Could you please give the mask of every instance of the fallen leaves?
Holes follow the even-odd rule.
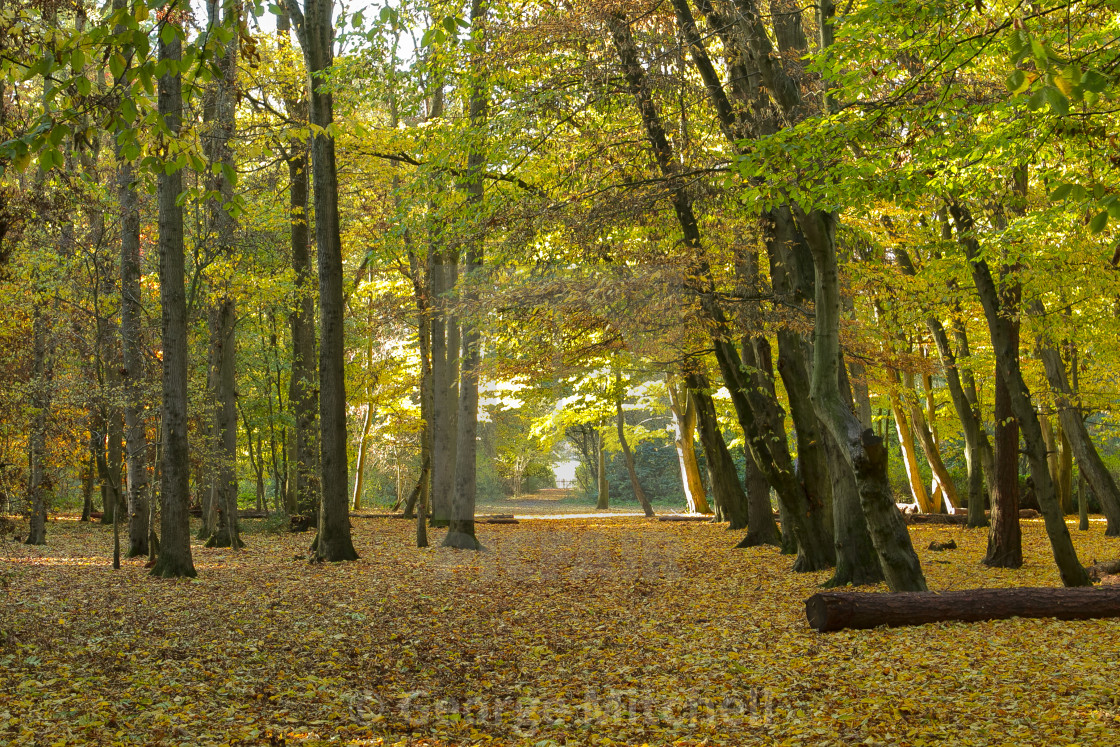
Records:
[[[320,566],[292,560],[311,537],[246,533],[249,548],[239,553],[194,547],[198,580],[152,580],[137,560],[114,572],[109,566],[110,530],[67,522],[52,524],[47,548],[0,544],[0,574],[7,579],[0,615],[0,741],[21,744],[519,744],[772,744],[1117,743],[1117,621],[1013,620],[815,635],[804,622],[803,602],[829,574],[792,574],[791,559],[770,548],[732,549],[734,537],[716,525],[625,520],[554,520],[479,527],[486,553],[411,548],[412,526],[389,519],[354,520],[359,562]],[[1025,568],[1015,572],[981,567],[986,534],[957,527],[913,526],[915,546],[954,539],[960,548],[950,554],[921,551],[931,588],[939,590],[979,586],[1058,585],[1041,524],[1025,522]],[[1073,532],[1083,558],[1117,556],[1117,546],[1096,526],[1092,533]]]

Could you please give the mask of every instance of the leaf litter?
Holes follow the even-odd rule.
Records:
[[[470,745],[1011,744],[1116,744],[1120,742],[1119,621],[1012,620],[817,634],[805,622],[803,604],[829,573],[793,574],[790,559],[773,548],[732,549],[735,538],[718,525],[630,520],[553,520],[478,527],[485,553],[441,549],[442,530],[433,531],[433,548],[415,549],[411,522],[362,518],[353,522],[359,562],[316,566],[301,560],[311,535],[262,534],[246,521],[248,549],[237,553],[193,545],[197,580],[152,580],[140,559],[110,568],[111,530],[64,520],[49,524],[48,547],[0,544],[0,743],[27,745]],[[931,526],[912,527],[915,547],[954,538],[960,548],[948,554],[919,550],[932,590],[1060,584],[1040,521],[1024,522],[1024,568],[1013,572],[982,567],[987,531]],[[1120,555],[1096,524],[1091,532],[1072,532],[1083,563]]]

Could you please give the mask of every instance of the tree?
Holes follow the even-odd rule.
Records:
[[[310,120],[314,133],[312,141],[312,177],[315,213],[315,236],[318,256],[320,335],[319,375],[321,480],[321,500],[317,535],[311,555],[315,560],[336,561],[352,560],[358,558],[350,537],[347,464],[346,398],[344,376],[345,357],[342,252],[339,222],[338,185],[333,125],[333,95],[325,84],[324,76],[333,62],[332,0],[306,0],[302,11],[296,0],[287,0],[288,14],[295,24],[310,78]]]
[[[172,5],[165,8],[160,27],[159,59],[167,69],[158,82],[158,108],[161,119],[160,134],[167,164],[158,177],[161,326],[163,358],[161,423],[163,435],[161,463],[161,536],[159,554],[151,574],[162,577],[197,576],[191,554],[188,507],[189,497],[189,461],[187,395],[188,373],[187,318],[185,289],[183,208],[180,199],[183,189],[182,169],[172,158],[174,145],[180,134],[183,103],[181,68],[184,13]]]

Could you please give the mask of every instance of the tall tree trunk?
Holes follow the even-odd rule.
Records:
[[[716,357],[736,408],[736,412],[757,462],[778,494],[779,500],[787,502],[791,527],[800,548],[797,570],[816,570],[833,565],[834,549],[831,539],[814,531],[815,525],[810,519],[820,511],[812,503],[795,473],[786,442],[784,430],[770,418],[756,417],[756,412],[765,413],[778,408],[771,398],[746,380],[740,355],[730,340],[727,317],[716,299],[710,268],[704,258],[699,229],[691,198],[683,186],[678,184],[669,195],[686,246],[695,253],[697,266],[690,272],[689,287],[698,295],[703,311],[715,325],[713,336]],[[655,105],[626,18],[614,13],[606,21],[620,60],[629,91],[634,97],[656,160],[663,175],[671,179],[676,175],[677,165]]]
[[[643,510],[645,516],[650,517],[654,516],[654,511],[640,483],[636,469],[634,458],[625,434],[625,420],[622,405],[622,384],[620,374],[616,374],[616,395],[615,399],[617,435],[629,476],[632,490]]]
[[[1091,583],[1085,570],[1078,559],[1049,473],[1041,428],[1020,370],[1017,323],[1007,316],[1017,311],[1017,295],[1001,296],[986,262],[981,256],[979,242],[975,235],[975,225],[969,210],[958,204],[951,204],[950,210],[957,229],[958,238],[970,263],[972,274],[988,323],[999,368],[998,376],[1006,386],[1012,410],[1022,431],[1040,506],[1056,563],[1065,586],[1085,586]],[[1017,169],[1016,182],[1022,182],[1025,194],[1025,170]]]
[[[695,404],[698,429],[707,464],[714,501],[718,506],[723,519],[729,522],[729,530],[739,530],[749,528],[750,543],[742,546],[753,546],[759,544],[777,544],[778,534],[769,504],[769,485],[765,491],[765,510],[754,516],[751,511],[759,508],[760,496],[745,492],[719,426],[715,406],[710,393],[710,383],[705,375],[691,371],[686,378],[686,384]]]
[[[602,434],[604,427],[601,423],[599,428],[595,432],[595,440],[596,462],[597,501],[596,510],[609,510],[609,482],[607,477],[606,458]]]
[[[191,555],[188,506],[189,498],[189,462],[187,396],[188,368],[187,323],[185,288],[183,209],[178,200],[183,191],[182,171],[176,167],[169,173],[162,171],[158,177],[161,324],[163,356],[161,425],[163,433],[161,476],[161,539],[158,557],[151,573],[161,577],[196,576]],[[180,63],[183,31],[177,9],[171,5],[167,24],[174,32],[169,40],[167,31],[160,35],[159,58],[170,70],[158,80],[158,109],[171,138],[177,138],[180,132],[182,103]]]
[[[1037,348],[1058,410],[1063,432],[1077,461],[1079,471],[1085,476],[1107,519],[1106,536],[1120,536],[1120,491],[1114,478],[1103,462],[1089,435],[1082,416],[1080,405],[1067,377],[1066,366],[1059,351],[1040,335]],[[1043,317],[1046,311],[1039,300],[1027,303],[1027,310],[1033,317]]]
[[[994,465],[995,489],[991,494],[991,520],[987,548],[983,563],[991,567],[1020,568],[1023,562],[1019,515],[1019,426],[1012,413],[1010,397],[1002,376],[997,372],[995,384],[994,407],[995,430],[994,435]],[[1016,324],[1009,326],[1017,339],[1018,328]]]
[[[289,462],[288,495],[288,512],[303,518],[292,526],[303,527],[317,525],[320,506],[319,446],[318,429],[318,378],[316,353],[314,279],[310,256],[308,153],[305,143],[294,139],[289,142],[286,156],[289,178],[289,209],[291,264],[295,280],[295,303],[289,318],[291,339],[292,361],[288,398],[293,418],[292,454]],[[285,91],[285,108],[295,121],[307,120],[309,106],[303,91]],[[286,11],[277,15],[277,29],[282,47],[289,41],[290,19]]]
[[[695,402],[687,387],[678,386],[668,374],[666,380],[672,418],[675,447],[681,472],[682,486],[686,500],[687,510],[691,513],[711,514],[711,509],[708,504],[695,450],[696,410]]]
[[[891,407],[910,489],[916,504],[922,513],[931,513],[933,508],[929,497],[925,489],[924,481],[921,475],[913,435],[907,415],[907,410],[898,395],[891,395]],[[894,382],[897,387],[901,385],[897,372],[892,371]]]
[[[141,279],[140,232],[141,224],[137,178],[132,164],[123,158],[120,145],[115,145],[118,162],[117,179],[117,194],[120,213],[121,240],[120,255],[120,333],[122,349],[122,366],[129,524],[128,529],[129,540],[127,558],[148,555],[149,493],[149,479],[147,457],[148,444],[144,416],[144,383],[146,379],[141,334],[143,318]],[[126,8],[126,0],[113,0],[114,11]],[[123,85],[122,95],[131,96],[131,88]],[[114,31],[121,34],[125,27],[119,24]]]
[[[29,528],[25,545],[46,545],[46,521],[51,487],[47,463],[47,430],[51,405],[51,367],[48,350],[49,325],[45,317],[43,293],[36,289],[32,312],[32,345],[33,357],[30,384],[31,393],[30,404],[32,409],[30,434],[28,439],[29,455],[28,490]]]
[[[343,271],[338,202],[338,185],[334,139],[328,128],[333,124],[333,95],[324,85],[324,76],[333,65],[332,0],[305,0],[305,13],[300,10],[297,0],[287,0],[288,13],[295,21],[311,82],[310,120],[317,130],[312,142],[312,173],[315,213],[315,231],[318,260],[320,335],[319,375],[321,496],[317,535],[311,554],[316,561],[350,561],[358,557],[352,543],[349,519],[345,374]]]
[[[1064,428],[1060,428],[1058,486],[1061,498],[1063,513],[1067,515],[1072,514],[1075,510],[1072,489],[1073,457],[1071,445]]]
[[[477,447],[478,393],[481,362],[481,337],[475,321],[463,323],[461,338],[463,352],[459,388],[459,402],[456,431],[454,494],[449,529],[442,546],[478,550],[483,548],[475,536],[475,511],[477,487]],[[486,0],[472,0],[470,22],[472,44],[471,61],[469,120],[471,135],[467,160],[466,179],[467,207],[475,213],[471,218],[481,220],[484,204],[483,172],[486,162],[486,134],[489,93],[486,72],[487,17],[488,5]],[[484,231],[476,229],[479,235],[471,240],[467,250],[464,300],[469,303],[478,299],[477,286],[484,262]]]
[[[807,214],[799,210],[798,218],[812,252],[816,280],[812,400],[855,474],[862,506],[885,580],[892,591],[925,591],[927,586],[908,532],[895,505],[887,473],[887,449],[870,429],[864,429],[840,391],[839,367],[841,363],[839,331],[840,313],[840,287],[834,236],[834,217],[817,211]]]
[[[352,510],[357,511],[362,509],[362,503],[363,487],[366,464],[366,452],[368,448],[368,438],[372,423],[374,406],[371,400],[366,407],[359,439],[353,491],[351,503]]]
[[[212,283],[212,306],[209,316],[209,329],[214,369],[211,375],[214,425],[213,465],[215,484],[215,502],[219,518],[207,542],[206,547],[242,547],[238,519],[237,443],[238,423],[236,397],[236,304],[227,278]],[[235,112],[241,16],[241,3],[237,0],[207,0],[208,24],[211,29],[222,27],[231,35],[217,64],[219,71],[204,112],[206,127],[205,149],[212,168],[208,188],[218,196],[208,202],[209,233],[216,245],[218,255],[227,263],[232,263],[237,221],[224,207],[233,199],[232,174],[235,168],[230,142],[235,133]],[[253,444],[250,440],[247,447],[252,454]]]

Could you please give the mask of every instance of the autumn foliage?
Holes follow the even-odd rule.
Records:
[[[149,578],[138,559],[113,572],[108,561],[110,530],[62,519],[51,525],[52,544],[42,548],[5,541],[0,550],[0,742],[29,745],[70,744],[195,745],[440,744],[999,744],[1114,743],[1118,714],[1115,697],[1115,621],[1020,620],[816,634],[805,623],[803,602],[829,573],[790,574],[790,558],[770,547],[732,550],[720,525],[626,518],[542,520],[479,527],[486,553],[414,548],[409,523],[385,519],[353,519],[358,562],[320,565],[306,563],[306,536],[262,534],[246,521],[247,550],[194,549],[199,578],[167,582]],[[920,550],[931,589],[1059,584],[1040,522],[1024,522],[1025,567],[1017,572],[981,566],[987,532],[947,526],[914,526],[915,546],[953,537],[960,549],[942,553]],[[1075,536],[1082,557],[1105,557],[1109,550],[1100,524]]]

